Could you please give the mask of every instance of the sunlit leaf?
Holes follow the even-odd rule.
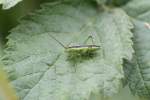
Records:
[[[0,0],[0,4],[2,4],[3,9],[8,9],[14,6],[18,3],[22,1],[23,0]]]

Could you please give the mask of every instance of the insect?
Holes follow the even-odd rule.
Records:
[[[90,39],[92,39],[92,45],[87,45],[85,44],[81,45],[67,46],[66,46],[59,41],[53,36],[49,34],[51,38],[52,38],[56,41],[63,47],[65,48],[65,50],[68,54],[68,60],[75,61],[77,62],[78,61],[82,62],[80,61],[88,59],[95,57],[97,55],[97,51],[101,48],[100,47],[99,45],[94,45],[93,38],[91,34],[87,39],[86,39],[84,43],[85,43]]]

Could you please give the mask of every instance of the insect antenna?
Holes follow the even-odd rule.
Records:
[[[49,34],[48,35],[57,42],[63,47],[66,49],[67,47],[54,37],[53,35]]]

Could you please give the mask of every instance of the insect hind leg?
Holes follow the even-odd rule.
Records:
[[[90,35],[88,37],[84,42],[85,45],[90,38],[92,42],[92,46],[94,43],[93,37],[94,36]]]

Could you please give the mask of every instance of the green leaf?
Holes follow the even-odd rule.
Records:
[[[23,0],[0,0],[0,4],[4,5],[3,6],[2,5],[3,9],[8,9],[14,6],[18,3],[22,1]]]
[[[3,45],[1,35],[0,36],[0,59],[2,57],[3,51]]]
[[[134,50],[135,48],[134,59],[133,58],[132,62],[125,62],[125,73],[128,80],[129,86],[133,94],[139,95],[140,97],[144,97],[149,98],[146,100],[149,100],[150,98],[150,73],[149,75],[150,67],[150,60],[149,62],[150,56],[150,45],[149,47],[150,39],[150,28],[149,30],[146,26],[145,28],[145,23],[140,21],[134,21],[135,27],[134,31],[133,29],[134,35]]]
[[[98,4],[104,4],[112,6],[112,5],[119,6],[124,5],[129,1],[131,0],[96,0]]]
[[[137,96],[133,96],[128,86],[127,86],[123,88],[122,88],[118,94],[113,96],[110,100],[142,100]]]
[[[127,59],[131,59],[133,50],[132,47],[132,42],[130,38],[132,37],[132,33],[130,31],[133,27],[128,17],[124,11],[120,9],[113,9],[108,12],[98,12],[96,8],[90,3],[86,2],[84,3],[80,2],[79,4],[57,3],[53,3],[45,4],[42,9],[33,14],[24,18],[19,26],[13,29],[8,39],[6,54],[2,61],[7,67],[4,68],[9,72],[9,77],[11,80],[14,87],[15,87],[20,98],[20,100],[50,100],[48,99],[57,100],[81,100],[95,98],[92,100],[97,100],[101,99],[104,100],[104,98],[112,95],[118,92],[121,82],[122,77],[123,79],[122,60],[123,58]],[[63,47],[48,35],[52,35],[60,41],[66,46],[69,44],[73,46],[80,45],[84,42],[91,33],[93,33],[94,41],[95,46],[100,44],[101,48],[98,52],[97,57],[86,60],[84,62],[73,64],[67,59],[67,53]]]
[[[95,1],[99,4],[105,4],[107,0],[97,0]]]
[[[131,0],[107,0],[109,1],[115,5],[118,6],[124,5]]]
[[[150,9],[149,11],[150,7],[150,0],[132,0],[129,2],[123,7],[126,12],[131,16],[135,18],[137,18],[141,20],[150,22]]]

